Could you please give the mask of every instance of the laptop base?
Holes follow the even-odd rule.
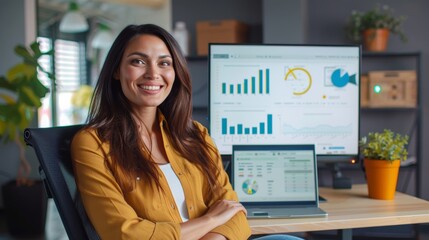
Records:
[[[252,218],[293,218],[314,217],[323,217],[327,216],[327,213],[322,210],[321,209],[316,207],[314,208],[272,208],[267,207],[263,208],[258,208],[252,209],[254,208],[247,209],[247,218],[251,219]]]

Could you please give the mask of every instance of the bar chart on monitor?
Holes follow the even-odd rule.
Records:
[[[246,64],[238,65],[233,65],[225,64],[216,73],[220,79],[223,79],[217,87],[216,90],[220,93],[228,100],[228,96],[235,97],[242,95],[243,96],[265,96],[270,94],[271,89],[271,85],[270,68],[262,68],[258,65],[250,65]]]
[[[211,134],[216,138],[222,138],[224,146],[217,146],[221,148],[223,147],[228,148],[235,144],[243,143],[250,144],[252,143],[257,144],[263,139],[270,141],[277,138],[278,139],[277,135],[279,134],[279,120],[275,119],[275,115],[262,109],[241,109],[233,108],[229,111],[220,111],[216,120],[212,124],[216,125],[216,129],[220,129],[220,131],[214,132]]]
[[[247,135],[245,136],[254,135],[272,135],[273,133],[273,125],[272,114],[267,114],[266,117],[266,121],[262,121],[252,125],[246,125],[242,123],[237,123],[234,125],[229,124],[228,118],[224,116],[221,120],[222,135]]]

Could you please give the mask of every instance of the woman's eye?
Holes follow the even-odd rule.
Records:
[[[132,60],[132,63],[135,64],[145,64],[145,62],[143,60],[139,59],[136,59]]]
[[[165,66],[169,66],[172,64],[168,61],[163,61],[159,63],[161,64],[159,65]]]

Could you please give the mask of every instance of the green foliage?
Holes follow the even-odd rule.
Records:
[[[359,145],[361,152],[365,158],[370,159],[386,160],[390,161],[399,160],[404,161],[407,159],[408,153],[406,148],[408,143],[409,136],[405,135],[403,136],[397,133],[396,134],[390,130],[384,128],[384,131],[380,133],[376,132],[370,132],[367,137],[363,137],[359,142]]]
[[[6,142],[11,141],[23,143],[23,130],[29,126],[34,116],[35,110],[42,105],[41,100],[49,91],[40,81],[38,74],[46,74],[48,78],[54,80],[53,74],[43,69],[38,63],[38,59],[44,55],[51,55],[53,51],[45,52],[41,52],[38,42],[34,42],[28,47],[20,45],[15,47],[15,53],[22,58],[22,62],[15,65],[9,69],[5,76],[0,76],[0,135],[2,140]]]
[[[403,42],[407,42],[407,38],[403,32],[402,28],[402,24],[406,17],[404,16],[400,16],[396,17],[393,13],[394,13],[393,9],[385,5],[381,8],[379,4],[375,8],[366,12],[353,11],[351,15],[348,20],[346,27],[346,31],[347,37],[356,42],[360,42],[361,40],[362,31],[369,29],[375,29],[386,28],[390,30],[390,33],[395,34],[399,36]]]

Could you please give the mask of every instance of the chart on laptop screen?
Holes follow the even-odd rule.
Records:
[[[339,47],[264,45],[211,45],[210,50],[210,133],[222,154],[231,154],[231,145],[236,144],[297,143],[309,143],[316,144],[318,154],[357,154],[358,150],[359,78],[359,47]]]
[[[236,151],[233,163],[234,174],[233,178],[234,186],[240,200],[244,202],[259,202],[268,201],[272,202],[293,201],[314,201],[315,193],[314,168],[314,152],[310,150],[294,151],[280,151]]]

